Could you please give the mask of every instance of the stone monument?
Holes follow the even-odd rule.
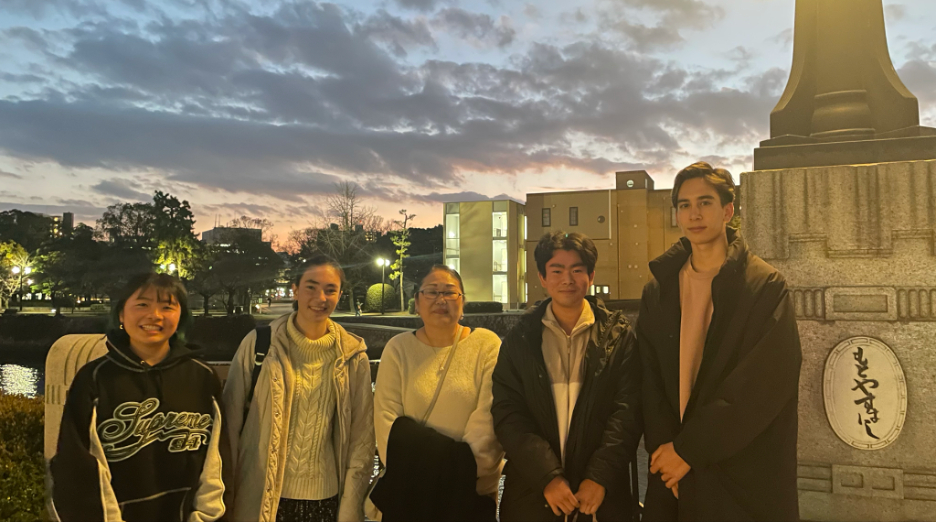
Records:
[[[918,102],[902,84],[891,63],[887,49],[881,0],[797,0],[793,66],[788,87],[771,116],[771,137],[755,151],[754,172],[742,173],[741,194],[745,204],[743,232],[753,251],[782,271],[791,286],[804,355],[800,384],[798,470],[802,520],[859,521],[936,521],[936,230],[936,131],[919,125]]]

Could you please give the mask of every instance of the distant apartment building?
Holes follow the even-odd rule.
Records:
[[[58,238],[72,235],[74,228],[74,214],[70,212],[65,212],[62,216],[38,213],[37,215],[51,220],[50,234],[52,238]]]
[[[537,276],[538,271],[533,254],[537,241],[544,233],[554,231],[579,232],[588,236],[595,242],[598,252],[595,281],[590,293],[605,299],[640,299],[643,287],[651,277],[648,265],[651,260],[663,253],[682,236],[676,222],[675,211],[670,198],[671,189],[655,190],[652,178],[644,171],[616,172],[616,188],[607,190],[537,193],[527,195],[526,208],[528,226],[525,251],[529,252],[526,265],[528,295],[527,299],[530,303],[547,298]]]
[[[466,296],[469,301],[496,301],[504,304],[505,309],[516,309],[526,302],[525,279],[525,269],[527,265],[525,243],[526,218],[523,204],[510,199],[444,203],[444,263],[459,272],[464,282]]]

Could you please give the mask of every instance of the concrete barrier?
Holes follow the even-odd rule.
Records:
[[[106,337],[102,334],[70,334],[59,338],[52,346],[46,358],[45,371],[45,436],[44,453],[46,460],[51,459],[55,453],[64,405],[68,390],[78,370],[87,363],[106,354]]]

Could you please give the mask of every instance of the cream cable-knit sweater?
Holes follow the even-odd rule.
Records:
[[[281,497],[300,500],[322,500],[337,495],[339,487],[338,474],[332,435],[337,398],[334,382],[334,365],[337,358],[336,334],[334,324],[329,319],[327,335],[315,341],[308,339],[295,325],[295,312],[287,322],[287,331],[290,341],[288,353],[295,375],[295,390],[287,438],[286,465]]]
[[[492,416],[490,411],[492,403],[492,374],[498,355],[500,340],[494,332],[479,328],[460,341],[436,404],[426,425],[451,438],[468,443],[476,459],[478,474],[476,489],[479,494],[489,494],[497,491],[504,452],[494,433]],[[378,451],[382,461],[386,463],[386,451],[391,426],[398,416],[408,416],[419,422],[424,416],[439,381],[439,370],[452,347],[437,348],[421,343],[412,331],[395,336],[387,343],[381,357],[374,399],[374,421]]]

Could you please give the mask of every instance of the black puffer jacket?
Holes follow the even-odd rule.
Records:
[[[749,251],[740,234],[729,227],[727,260],[712,283],[713,314],[705,343],[699,373],[681,421],[679,414],[679,356],[680,322],[679,272],[691,255],[691,245],[685,238],[649,265],[655,277],[644,290],[637,331],[643,365],[643,410],[646,428],[645,445],[650,454],[663,444],[673,442],[675,451],[693,468],[679,483],[679,500],[667,489],[658,474],[649,476],[644,522],[692,521],[794,521],[798,519],[797,478],[797,409],[801,351],[792,301],[784,279],[775,269]]]
[[[633,496],[628,469],[636,454],[636,449],[642,433],[640,406],[641,369],[632,328],[621,312],[610,312],[597,299],[587,298],[594,312],[596,323],[586,349],[584,367],[585,377],[573,414],[566,446],[566,467],[561,464],[558,424],[550,381],[542,351],[542,319],[551,300],[545,301],[510,331],[500,350],[498,361],[493,373],[493,414],[495,431],[506,452],[505,487],[500,510],[500,520],[529,522],[562,520],[552,513],[543,495],[544,488],[556,476],[564,476],[574,493],[584,479],[591,479],[606,488],[606,496],[596,516],[601,521],[633,520],[637,501]],[[592,517],[579,514],[578,522],[588,522]]]

